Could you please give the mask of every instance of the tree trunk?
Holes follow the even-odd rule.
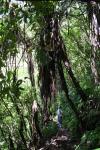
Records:
[[[41,139],[43,137],[39,126],[38,113],[38,105],[36,101],[33,101],[32,110],[32,120],[33,128],[33,132],[34,134],[34,129],[36,129],[36,131],[40,137]]]
[[[88,15],[90,23],[90,33],[91,49],[91,67],[92,75],[94,79],[94,83],[97,84],[100,82],[98,70],[97,65],[97,50],[99,50],[100,46],[100,4],[94,1],[92,1],[88,3],[87,7]]]
[[[50,25],[51,22],[49,21],[51,21],[50,18],[46,21],[48,21],[47,23],[49,27],[51,27],[51,28],[52,30],[51,29],[52,33],[50,37],[49,37],[51,42],[50,44],[53,50],[53,51],[57,51],[57,55],[58,55],[57,57],[61,60],[63,60],[65,66],[68,71],[68,73],[72,80],[77,92],[80,96],[83,101],[85,102],[87,99],[87,97],[80,85],[78,81],[75,77],[70,64],[68,57],[66,53],[66,48],[64,44],[63,40],[60,34],[59,27],[59,19],[56,17],[58,17],[57,15],[54,19],[52,16],[52,26],[51,26]],[[50,32],[49,30],[48,33]]]
[[[38,117],[38,112],[35,112],[34,117],[35,125],[38,135],[39,133],[40,138],[42,138],[43,137],[41,131],[40,130]]]
[[[24,134],[23,130],[24,132],[24,121],[22,116],[20,116],[20,121],[19,128],[19,132],[21,139],[23,143],[23,145],[25,149],[26,150],[28,149],[27,146],[26,140]]]
[[[77,120],[81,126],[82,131],[83,129],[83,125],[82,120],[79,116],[79,114],[74,104],[71,99],[70,99],[67,85],[65,79],[62,66],[60,61],[59,63],[58,61],[58,69],[61,81],[63,90],[64,90],[66,96],[69,104],[75,115]]]
[[[71,65],[69,61],[68,57],[66,53],[66,48],[63,41],[62,40],[61,38],[60,49],[59,53],[61,54],[58,54],[62,56],[60,56],[61,58],[60,59],[62,60],[65,66],[67,71],[68,71],[68,73],[72,80],[77,92],[80,96],[84,103],[85,102],[87,101],[87,96],[84,92],[79,83],[79,82],[74,75],[73,71],[72,70]]]
[[[33,88],[35,84],[34,77],[34,67],[32,59],[32,54],[27,52],[27,56],[28,60],[27,65],[28,63],[28,71],[31,83],[31,84]]]

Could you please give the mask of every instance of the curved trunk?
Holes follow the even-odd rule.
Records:
[[[87,96],[81,87],[78,80],[76,78],[72,70],[71,65],[68,58],[66,51],[66,48],[63,41],[62,40],[61,36],[60,39],[61,37],[60,45],[59,50],[60,48],[59,55],[61,58],[60,58],[63,62],[68,72],[68,73],[72,80],[77,92],[80,96],[84,103],[85,102],[86,102],[88,97]]]
[[[76,117],[76,118],[80,125],[83,132],[84,127],[83,129],[83,126],[82,119],[80,117],[76,107],[75,106],[72,100],[70,99],[67,85],[65,79],[62,66],[60,61],[59,63],[58,61],[58,68],[60,79],[61,79],[62,87],[64,91],[67,98],[67,100]]]

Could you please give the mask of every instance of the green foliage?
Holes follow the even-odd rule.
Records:
[[[92,131],[88,131],[85,133],[84,134],[81,138],[80,144],[77,146],[76,145],[76,149],[74,150],[82,150],[80,149],[85,150],[85,149],[88,150],[98,148],[100,145],[100,128],[98,128]]]
[[[33,1],[21,2],[6,0],[1,0],[0,3],[0,150],[8,150],[10,143],[9,136],[13,141],[16,150],[18,145],[18,144],[24,146],[25,144],[21,135],[22,133],[27,145],[32,137],[32,112],[31,108],[33,100],[37,100],[37,85],[32,86],[24,79],[20,79],[22,68],[19,67],[24,62],[30,63],[30,61],[27,57],[27,53],[32,53],[32,60],[35,66],[37,60],[38,65],[48,64],[49,62],[48,56],[45,52],[45,46],[41,50],[40,43],[40,35],[41,31],[45,29],[46,22],[44,22],[44,17],[48,16],[55,12],[59,14],[59,23],[60,21],[59,29],[63,40],[67,49],[66,52],[68,56],[74,75],[84,91],[88,96],[86,104],[83,103],[80,97],[76,91],[75,86],[72,81],[64,66],[63,67],[65,77],[69,92],[68,94],[83,120],[87,120],[86,124],[90,130],[91,131],[85,131],[80,139],[80,143],[75,146],[75,150],[83,150],[94,149],[100,147],[100,129],[98,128],[99,124],[98,118],[99,112],[100,84],[96,85],[93,81],[93,75],[91,71],[91,44],[89,40],[89,35],[90,31],[89,26],[88,15],[86,11],[87,10],[87,6],[83,4],[75,2],[70,4],[70,1],[65,1],[61,2],[55,1]],[[52,113],[52,117],[54,121],[50,122],[46,127],[42,124],[44,101],[38,100],[39,106],[39,124],[45,138],[49,138],[56,135],[57,131],[58,131],[57,126],[56,112],[58,105],[62,105],[63,117],[63,128],[67,128],[71,133],[72,137],[79,138],[79,126],[75,115],[72,111],[67,99],[63,91],[61,84],[60,78],[57,71],[57,62],[55,62],[56,82],[56,92],[55,97],[53,97],[51,101],[50,110]],[[99,58],[99,50],[98,54],[97,71],[100,67]],[[96,107],[89,105],[91,99]],[[36,80],[36,78],[33,72],[31,72],[31,66],[28,68]],[[35,68],[33,65],[34,71],[36,71]],[[20,71],[18,76],[17,71]],[[28,78],[30,77],[25,74]],[[94,126],[95,128],[91,130]],[[19,63],[17,60],[18,57]]]
[[[52,137],[56,135],[58,130],[57,125],[55,122],[51,122],[46,126],[44,126],[43,130],[43,134],[46,139],[47,137],[47,139]]]
[[[33,4],[35,7],[36,12],[40,14],[37,15],[41,14],[44,15],[47,15],[54,12],[55,4],[57,4],[57,1],[37,1],[39,2],[34,1]],[[37,12],[37,10],[38,10],[38,11]]]

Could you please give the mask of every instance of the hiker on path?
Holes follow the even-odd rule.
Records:
[[[58,128],[62,128],[62,113],[61,106],[59,106],[57,112],[57,120]]]

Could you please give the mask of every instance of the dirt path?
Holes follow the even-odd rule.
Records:
[[[38,150],[74,150],[73,145],[71,139],[70,133],[65,129],[60,129],[55,137],[52,137],[50,140],[46,141],[44,147],[43,147]]]

